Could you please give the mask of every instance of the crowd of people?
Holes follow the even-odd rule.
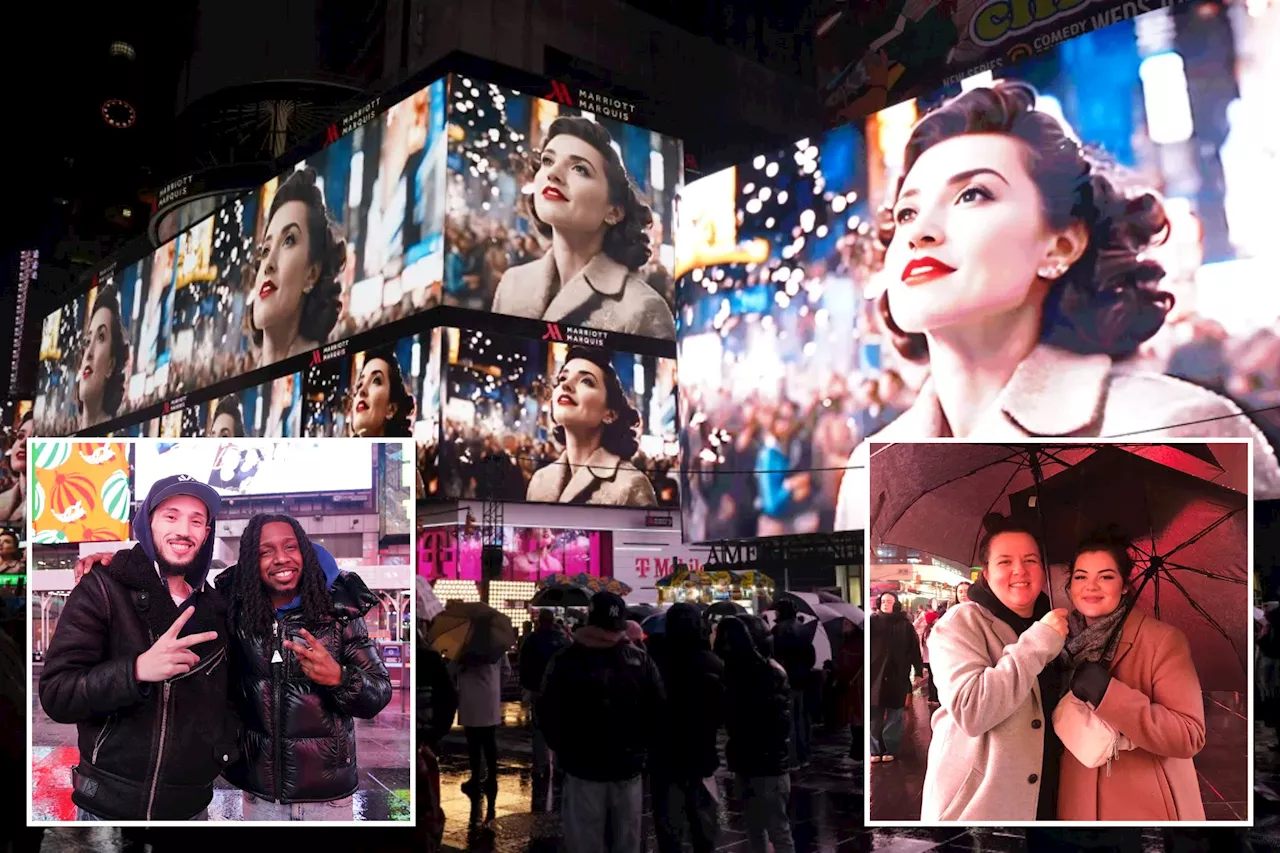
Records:
[[[775,626],[750,613],[711,620],[694,604],[678,603],[665,611],[665,631],[648,634],[628,616],[626,602],[610,592],[592,595],[583,624],[575,625],[545,609],[520,643],[515,670],[532,717],[534,801],[558,788],[565,849],[573,853],[607,850],[636,853],[644,849],[642,822],[644,791],[650,792],[659,853],[681,852],[688,841],[698,853],[717,849],[719,791],[714,777],[721,767],[720,736],[725,733],[724,761],[743,801],[748,851],[794,851],[789,814],[791,774],[810,763],[811,723],[824,713],[808,697],[825,681],[834,718],[851,729],[850,764],[861,754],[861,629],[845,622],[845,641],[827,674],[815,667],[815,651],[790,601],[777,602]],[[424,817],[439,841],[445,817],[439,806],[437,753],[454,719],[465,729],[471,776],[461,787],[471,801],[469,822],[474,833],[493,829],[497,793],[496,740],[506,659],[482,665],[446,664],[424,644],[420,645],[418,722],[428,785],[420,789]]]
[[[754,391],[740,402],[725,388],[698,397],[694,405],[706,417],[685,434],[685,456],[688,462],[693,526],[704,533],[699,539],[716,540],[815,532],[832,529],[840,484],[854,446],[889,423],[909,406],[914,394],[897,370],[890,369],[865,375],[853,384],[839,374],[829,376],[824,386],[807,395],[772,399]]]

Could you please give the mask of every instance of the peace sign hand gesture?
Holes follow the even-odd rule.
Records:
[[[194,605],[185,609],[162,636],[144,653],[137,658],[135,664],[135,677],[138,682],[158,683],[188,672],[199,663],[200,657],[189,649],[193,646],[217,639],[217,631],[207,631],[179,638],[178,634],[194,613]]]
[[[326,648],[305,629],[300,629],[300,634],[305,643],[297,643],[290,640],[284,640],[284,646],[294,653],[298,660],[304,675],[317,684],[328,687],[336,687],[342,682],[342,669]]]

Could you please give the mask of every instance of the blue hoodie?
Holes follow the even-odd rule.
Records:
[[[312,546],[315,552],[321,568],[324,573],[327,585],[330,590],[341,573],[335,558],[320,544],[312,542]],[[299,593],[292,601],[276,610],[277,617],[283,616],[285,612],[296,609],[301,606],[301,596]]]

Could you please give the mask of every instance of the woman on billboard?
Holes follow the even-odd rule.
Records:
[[[243,437],[247,435],[242,412],[240,400],[234,395],[228,395],[218,401],[208,432],[207,437],[224,438]]]
[[[99,288],[90,316],[87,341],[77,378],[76,397],[80,429],[85,429],[116,418],[124,397],[129,349],[121,321],[121,308],[116,288],[110,283]]]
[[[397,357],[391,348],[380,348],[367,353],[352,396],[349,421],[353,435],[361,437],[411,437],[415,402],[405,385]]]
[[[606,352],[597,348],[576,346],[570,348],[552,389],[551,412],[556,440],[565,448],[556,461],[534,473],[528,486],[526,499],[531,502],[588,504],[645,507],[657,505],[656,494],[647,476],[631,463],[639,448],[638,433],[642,418],[630,403]]]
[[[306,167],[295,171],[280,184],[273,198],[261,243],[246,322],[258,352],[258,367],[268,365],[315,348],[325,342],[338,319],[341,288],[338,278],[346,263],[346,245],[329,216],[315,170]]]
[[[0,494],[0,522],[12,523],[25,521],[27,477],[27,442],[34,432],[33,414],[29,410],[22,418],[12,443],[7,452],[10,470],[14,473],[16,480],[12,487]]]
[[[675,339],[674,317],[668,303],[637,273],[649,260],[652,253],[648,231],[654,216],[628,175],[608,131],[596,122],[580,117],[561,117],[551,124],[532,179],[532,196],[526,196],[527,214],[539,232],[551,240],[551,247],[540,259],[508,269],[497,286],[492,312],[669,340]]]
[[[952,436],[984,440],[1060,436],[1129,436],[1137,439],[1247,437],[1255,439],[1254,482],[1260,495],[1280,495],[1280,462],[1258,428],[1230,400],[1182,380],[1125,366],[1123,360],[1160,329],[1174,299],[1158,287],[1165,270],[1143,254],[1167,237],[1169,222],[1160,199],[1153,192],[1124,193],[1115,172],[1069,137],[1057,119],[1035,109],[1037,91],[1024,83],[1003,81],[992,87],[971,90],[942,105],[917,123],[908,142],[896,202],[884,224],[886,292],[880,297],[879,312],[902,357],[928,363],[930,375],[910,409],[856,449],[841,487],[836,528],[861,529],[866,525],[868,443]]]

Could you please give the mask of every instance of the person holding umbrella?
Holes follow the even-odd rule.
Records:
[[[1201,686],[1184,633],[1131,607],[1137,595],[1129,579],[1134,566],[1128,542],[1112,530],[1096,533],[1079,544],[1067,585],[1074,609],[1068,617],[1069,632],[1065,652],[1068,668],[1063,704],[1078,699],[1117,734],[1119,745],[1104,767],[1087,767],[1069,749],[1062,757],[1057,818],[1072,821],[1205,821],[1205,812],[1193,759],[1205,745],[1205,722]]]
[[[915,631],[895,593],[885,592],[879,597],[879,609],[872,615],[870,633],[871,651],[870,730],[872,763],[894,762],[901,737],[906,706],[911,694],[911,669],[921,672],[922,664],[919,644]]]
[[[985,534],[978,547],[983,573],[969,589],[969,601],[952,607],[935,626],[930,638],[930,655],[942,707],[933,714],[933,729],[924,784],[921,821],[1055,820],[1060,743],[1052,730],[1052,713],[1060,693],[1061,674],[1057,659],[1068,635],[1066,610],[1052,609],[1045,593],[1046,569],[1040,545],[1031,531],[995,513],[984,518]]]

